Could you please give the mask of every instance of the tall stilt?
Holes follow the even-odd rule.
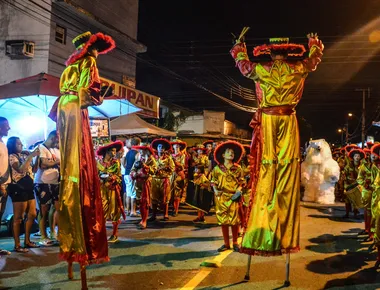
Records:
[[[72,262],[68,262],[68,279],[72,280],[73,278],[73,267]]]
[[[86,266],[84,265],[80,265],[81,281],[81,289],[84,290],[88,290],[87,284],[86,271]]]
[[[250,254],[248,257],[247,270],[246,274],[244,278],[245,281],[249,281],[250,279],[250,272],[251,260],[252,256]]]
[[[290,286],[290,278],[289,280],[290,272],[290,253],[287,253],[286,258],[286,279],[284,283],[285,288]]]

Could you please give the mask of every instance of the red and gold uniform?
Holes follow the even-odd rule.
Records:
[[[115,47],[115,43],[111,37],[98,33],[93,35],[88,32],[72,39],[77,51],[72,54],[66,63],[66,68],[63,72],[60,79],[60,89],[61,95],[53,106],[49,116],[57,122],[57,130],[59,131],[61,159],[60,170],[61,177],[60,188],[59,228],[60,256],[70,263],[77,262],[83,265],[105,261],[109,261],[107,239],[99,181],[89,124],[88,106],[100,105],[102,101],[102,91],[95,57],[90,54],[92,49],[96,49],[100,55],[106,53]]]
[[[218,224],[222,226],[222,230],[224,239],[224,245],[217,251],[223,251],[229,248],[229,226],[232,226],[233,242],[235,252],[239,250],[237,243],[238,234],[240,222],[239,209],[242,196],[241,190],[245,183],[244,174],[242,169],[238,163],[240,162],[244,149],[241,144],[233,141],[227,141],[217,146],[214,153],[215,160],[218,164],[213,170],[211,174],[211,184],[215,192],[216,214]],[[229,150],[234,151],[228,167],[226,161],[227,159],[226,154],[230,154]],[[238,199],[233,198],[236,194],[240,195]]]
[[[146,228],[146,222],[148,217],[149,211],[151,204],[151,199],[152,177],[157,169],[155,158],[153,156],[153,151],[147,146],[134,146],[133,148],[140,151],[140,162],[135,162],[130,174],[132,179],[135,180],[136,193],[136,197],[140,204],[140,211],[142,220],[139,225],[140,229]],[[147,154],[143,151],[149,151],[151,154]]]
[[[370,159],[366,158],[362,160],[362,164],[360,165],[357,180],[362,197],[362,202],[364,209],[364,214],[365,232],[371,236],[371,213],[372,195],[373,189],[372,185],[373,181],[372,178],[373,172],[372,163]],[[376,172],[378,167],[375,166]]]
[[[237,66],[242,74],[255,82],[259,108],[250,124],[254,131],[251,147],[251,151],[254,161],[252,165],[252,206],[248,212],[248,220],[246,232],[243,238],[241,251],[247,254],[269,256],[295,252],[299,251],[300,219],[300,154],[299,131],[295,112],[295,108],[302,96],[305,80],[309,73],[316,69],[321,60],[323,45],[316,35],[309,35],[309,56],[301,61],[291,61],[284,58],[284,52],[289,56],[301,56],[306,51],[303,45],[288,43],[288,38],[270,39],[270,45],[264,45],[254,48],[254,55],[270,54],[274,56],[272,61],[258,63],[249,61],[246,46],[241,40],[243,32],[230,52]]]
[[[157,167],[157,169],[153,176],[152,181],[151,199],[152,203],[152,208],[153,212],[152,219],[155,219],[157,207],[160,203],[165,210],[164,219],[168,219],[168,206],[171,198],[171,194],[170,179],[175,169],[175,165],[173,160],[171,156],[167,153],[171,148],[170,142],[165,139],[156,139],[152,141],[151,147],[155,150],[160,145],[164,147],[165,152],[162,152],[161,155],[156,155],[154,156]]]
[[[175,152],[171,155],[175,165],[175,169],[171,177],[171,188],[173,199],[174,210],[173,214],[174,216],[178,215],[179,204],[184,192],[185,186],[185,174],[187,162],[186,161],[186,156],[184,152],[188,144],[180,140],[176,140],[171,142],[174,151],[177,150],[177,152]]]

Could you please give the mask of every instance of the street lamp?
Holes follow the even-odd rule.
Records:
[[[336,131],[339,133],[340,133],[341,137],[341,146],[343,146],[343,133],[345,130],[340,128]]]

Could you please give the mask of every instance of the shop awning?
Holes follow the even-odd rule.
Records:
[[[171,136],[175,137],[177,133],[163,129],[148,123],[135,114],[130,114],[128,115],[124,115],[119,117],[115,119],[110,122],[111,131],[111,135],[140,135],[163,136],[167,137]]]

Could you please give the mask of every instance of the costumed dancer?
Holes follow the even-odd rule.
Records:
[[[98,161],[97,166],[101,183],[101,193],[105,220],[112,220],[113,230],[112,234],[108,240],[109,243],[113,243],[118,242],[118,229],[120,222],[121,214],[125,221],[126,217],[121,196],[121,165],[119,159],[116,158],[118,153],[123,149],[123,144],[120,140],[101,147],[97,149],[97,154],[102,159]]]
[[[92,35],[89,31],[73,38],[73,43],[77,49],[66,62],[66,68],[60,77],[60,89],[61,95],[54,104],[49,116],[57,122],[57,129],[59,133],[59,140],[61,156],[61,164],[60,171],[61,177],[59,203],[59,227],[60,257],[66,260],[69,264],[69,278],[73,279],[72,262],[79,262],[81,266],[82,289],[87,289],[85,266],[89,264],[109,261],[106,230],[101,198],[100,187],[89,123],[88,106],[100,105],[105,97],[112,95],[112,90],[101,86],[96,61],[97,56],[108,52],[115,48],[115,41],[109,36],[99,33]]]
[[[373,234],[371,231],[371,223],[372,217],[371,212],[372,194],[373,190],[372,185],[372,164],[373,166],[371,155],[371,150],[367,148],[362,149],[364,150],[366,157],[362,161],[362,163],[359,169],[357,180],[362,197],[362,201],[364,209],[364,231],[359,234],[369,234],[368,241],[373,241]]]
[[[338,164],[340,172],[340,176],[338,182],[336,183],[335,190],[336,201],[343,201],[344,195],[343,197],[344,191],[344,174],[342,174],[343,171],[345,166],[344,155],[344,150],[341,149],[343,148],[335,148],[333,152],[333,158]]]
[[[345,166],[344,173],[345,202],[345,207],[346,213],[344,218],[348,218],[353,206],[354,218],[358,218],[359,210],[362,206],[362,200],[360,191],[358,186],[357,179],[359,171],[359,167],[362,165],[362,161],[365,157],[365,152],[361,149],[356,148],[352,149],[347,149],[351,151],[348,153],[349,163]]]
[[[171,177],[171,186],[172,196],[174,200],[173,203],[173,211],[172,215],[175,217],[178,215],[179,205],[184,192],[185,184],[185,172],[187,163],[186,160],[186,156],[184,152],[186,150],[187,144],[183,141],[177,139],[171,142],[174,153],[171,154],[173,160],[175,165],[175,169]]]
[[[195,223],[205,223],[205,213],[207,213],[211,207],[211,203],[213,199],[213,194],[211,190],[211,185],[210,180],[206,177],[205,173],[205,169],[203,165],[199,165],[194,168],[193,182],[194,184],[194,192],[193,190],[194,195],[192,199],[188,205],[197,209],[197,218],[192,221]]]
[[[171,197],[170,178],[173,173],[175,169],[175,164],[169,153],[171,149],[171,145],[169,141],[165,139],[154,139],[151,144],[151,148],[157,152],[157,156],[154,156],[157,166],[157,170],[153,176],[152,183],[151,197],[152,205],[152,215],[147,221],[152,221],[156,220],[157,211],[157,207],[160,203],[164,211],[164,221],[169,220],[168,211],[169,204]]]
[[[233,245],[233,250],[239,253],[238,237],[240,221],[239,213],[240,201],[242,197],[242,189],[245,184],[244,174],[242,169],[239,164],[244,151],[243,147],[240,143],[233,141],[226,141],[217,146],[214,153],[214,157],[218,165],[213,170],[211,174],[211,184],[214,190],[216,202],[216,215],[218,223],[222,228],[224,243],[217,251],[220,252],[230,249],[229,229],[230,225],[232,229]]]
[[[139,151],[139,156],[140,160],[135,162],[132,168],[130,173],[132,180],[135,180],[136,194],[137,199],[140,204],[140,208],[141,220],[137,227],[140,229],[145,229],[147,226],[147,221],[149,213],[149,209],[151,206],[151,197],[152,179],[152,175],[156,172],[157,168],[156,162],[153,156],[154,154],[153,150],[148,146],[135,146],[132,148]]]
[[[243,238],[241,252],[251,255],[269,256],[293,253],[299,251],[299,231],[300,227],[299,216],[300,188],[300,152],[299,131],[295,111],[295,107],[301,99],[305,80],[309,72],[315,71],[321,59],[324,46],[316,34],[308,34],[309,56],[302,60],[287,61],[288,56],[302,56],[306,50],[303,45],[289,43],[289,38],[276,38],[270,39],[269,43],[254,48],[253,52],[254,56],[270,55],[272,60],[265,62],[251,62],[248,56],[246,46],[243,41],[244,35],[249,28],[245,27],[230,52],[240,71],[244,76],[253,80],[256,85],[256,91],[259,107],[250,124],[254,131],[251,147],[254,162],[252,168],[252,206],[248,212],[248,222],[247,229]],[[289,269],[289,256],[288,254],[286,267],[287,271],[286,285],[291,285],[288,279]],[[246,278],[249,279],[249,267]],[[250,265],[250,257],[247,264]]]
[[[195,147],[196,154],[193,158],[194,163],[194,167],[201,165],[204,166],[206,175],[207,177],[209,173],[209,158],[207,154],[206,155],[207,149],[201,144],[200,144]]]
[[[316,140],[310,140],[305,160],[301,164],[301,182],[305,189],[303,199],[303,201],[320,203],[321,204],[334,204],[335,200],[335,184],[338,182],[340,174],[340,169],[338,164],[332,157],[330,146],[324,139],[320,139]]]

